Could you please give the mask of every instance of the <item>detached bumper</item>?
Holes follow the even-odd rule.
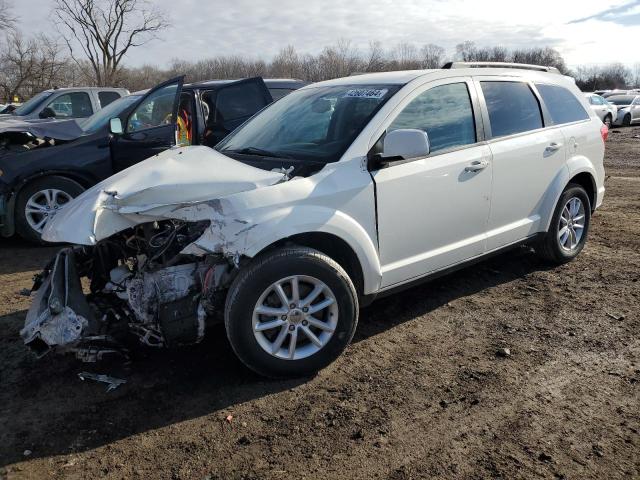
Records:
[[[85,336],[96,329],[96,321],[83,293],[79,276],[76,269],[74,250],[68,248],[60,251],[55,258],[52,266],[43,272],[43,278],[26,317],[25,325],[20,334],[27,346],[40,358],[52,349],[65,350],[73,349],[80,341]]]

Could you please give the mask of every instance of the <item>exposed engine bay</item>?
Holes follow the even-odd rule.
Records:
[[[79,246],[62,249],[36,279],[33,289],[36,293],[21,333],[26,345],[40,357],[52,350],[74,353],[81,361],[94,362],[112,354],[125,356],[132,341],[151,347],[173,347],[197,343],[204,337],[207,323],[218,321],[223,310],[224,294],[235,273],[234,260],[219,254],[196,256],[179,253],[189,244],[198,238],[209,225],[209,221],[187,222],[176,219],[157,222],[145,223],[121,232],[92,246]]]
[[[10,153],[18,153],[33,150],[37,148],[45,148],[63,144],[67,142],[63,140],[58,140],[48,137],[38,137],[28,132],[9,132],[0,134],[0,156]]]

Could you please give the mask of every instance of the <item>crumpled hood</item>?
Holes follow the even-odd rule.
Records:
[[[149,210],[168,205],[184,206],[216,199],[232,194],[275,184],[285,178],[283,173],[262,170],[231,159],[208,147],[200,146],[192,146],[170,149],[131,167],[105,180],[86,191],[71,202],[46,224],[42,237],[45,241],[91,245],[120,231],[138,224],[154,220],[154,216],[144,216]]]
[[[0,133],[10,132],[29,133],[36,137],[43,138],[52,138],[58,140],[73,140],[83,135],[83,131],[75,119],[62,120],[48,119],[39,119],[25,120],[20,117],[10,116],[0,119]]]

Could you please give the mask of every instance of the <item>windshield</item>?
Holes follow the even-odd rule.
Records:
[[[270,106],[258,114],[220,143],[216,149],[222,152],[241,153],[260,156],[290,158],[320,162],[336,162],[373,116],[398,89],[397,85],[341,85],[339,86],[313,87],[295,91]]]
[[[117,117],[127,108],[142,97],[142,95],[132,95],[123,97],[111,103],[91,116],[82,124],[82,128],[85,134],[91,134],[96,132],[101,129],[106,128],[111,118]]]
[[[607,98],[607,102],[617,105],[630,105],[635,97],[633,96],[617,96],[615,97],[611,97]]]
[[[42,103],[54,93],[51,91],[43,91],[36,95],[12,112],[12,114],[18,116],[27,115],[31,113]]]

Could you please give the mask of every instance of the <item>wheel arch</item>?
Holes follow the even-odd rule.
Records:
[[[277,248],[291,244],[311,248],[319,251],[327,255],[339,264],[347,273],[353,282],[359,296],[364,295],[364,273],[358,256],[351,246],[344,240],[335,234],[319,231],[314,232],[307,232],[295,234],[281,239],[274,242],[262,249],[257,255],[260,255]]]

